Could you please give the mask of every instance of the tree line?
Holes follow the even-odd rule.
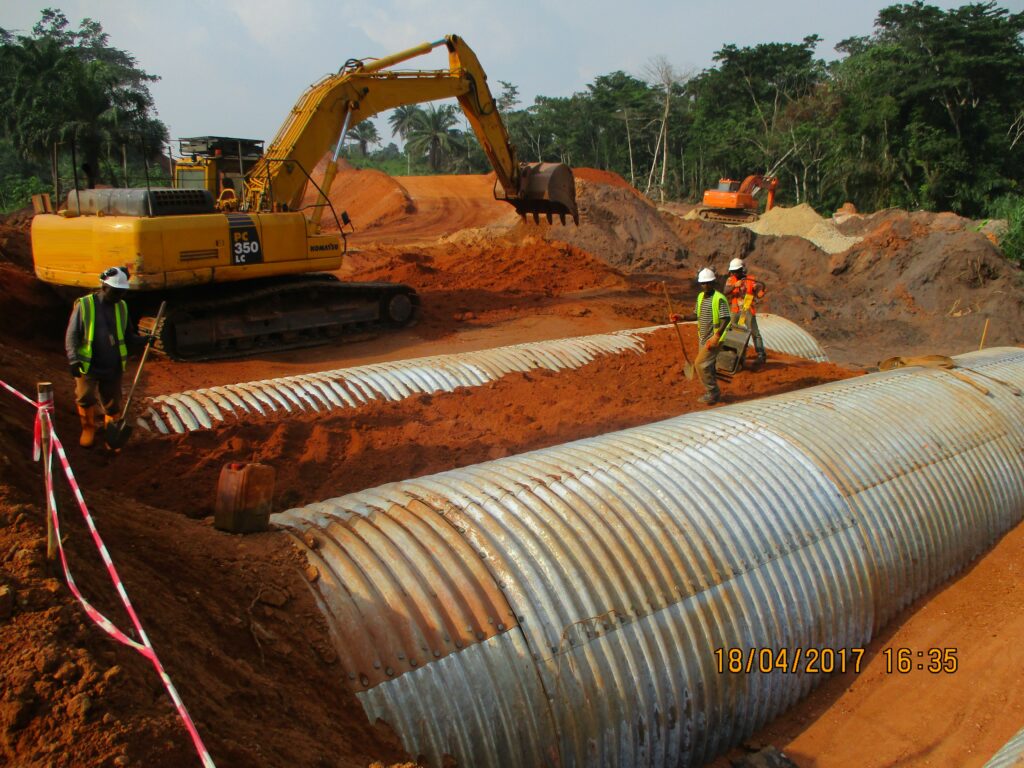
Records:
[[[813,34],[799,43],[767,43],[751,46],[722,45],[708,69],[684,73],[659,56],[637,75],[618,71],[597,77],[581,91],[567,97],[539,96],[525,106],[514,83],[499,81],[497,102],[523,161],[555,161],[616,171],[655,200],[696,200],[721,177],[742,178],[754,172],[778,175],[780,200],[788,205],[805,202],[824,212],[850,201],[863,211],[894,207],[952,211],[973,217],[1002,215],[1020,201],[1024,159],[1024,17],[986,1],[944,10],[917,0],[880,10],[871,35],[843,39],[832,62],[817,55],[821,39]],[[53,168],[53,145],[76,143],[80,160],[107,183],[122,183],[130,162],[142,159],[141,146],[155,157],[166,138],[166,128],[156,119],[148,87],[156,78],[139,69],[132,55],[112,47],[98,22],[87,19],[74,31],[60,11],[46,10],[30,35],[0,34],[0,192],[14,179],[43,186]],[[349,156],[359,165],[375,165],[392,173],[487,172],[487,160],[455,104],[401,107],[386,118],[393,139],[385,145],[374,122],[359,123],[352,132]]]
[[[86,17],[75,30],[61,11],[47,8],[29,34],[17,35],[0,27],[0,205],[9,210],[23,206],[34,193],[54,190],[54,177],[68,179],[79,175],[79,187],[93,186],[99,182],[123,186],[142,179],[149,161],[158,159],[167,140],[167,127],[157,118],[149,85],[158,79],[139,68],[136,59],[128,52],[112,47],[100,23]]]
[[[846,39],[837,46],[840,57],[830,63],[816,55],[821,39],[813,34],[799,43],[767,43],[746,47],[725,44],[714,56],[714,65],[697,73],[680,72],[659,56],[638,76],[619,71],[597,77],[584,90],[567,97],[538,96],[530,106],[521,105],[517,87],[502,81],[498,104],[522,161],[557,161],[615,171],[655,199],[696,200],[721,177],[740,179],[754,172],[778,175],[781,200],[788,205],[805,202],[825,212],[851,200],[862,211],[894,207],[952,211],[970,216],[994,215],[1020,195],[1024,160],[1024,13],[1011,13],[992,2],[974,3],[946,11],[919,1],[880,10],[871,35]],[[443,122],[436,119],[442,107],[427,112],[413,106],[390,120],[396,135],[406,136],[406,126],[419,124],[409,150],[415,160],[429,159],[430,170],[488,171],[487,162],[452,106]]]

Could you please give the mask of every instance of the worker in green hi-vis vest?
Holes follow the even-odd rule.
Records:
[[[128,356],[143,349],[152,337],[138,335],[129,315],[127,305],[123,298],[130,287],[128,270],[123,267],[112,267],[100,275],[101,284],[99,290],[76,300],[65,335],[65,344],[71,374],[75,380],[75,393],[82,430],[79,444],[84,447],[91,447],[95,440],[97,403],[101,406],[107,424],[120,418],[122,394],[121,386]]]
[[[693,315],[689,318],[697,321],[698,340],[700,345],[694,364],[705,388],[705,394],[698,398],[699,403],[710,405],[718,402],[721,395],[717,380],[716,368],[720,342],[731,325],[731,316],[729,303],[724,294],[716,289],[716,274],[712,268],[704,267],[698,274],[697,280],[700,291],[697,297]],[[679,315],[673,314],[669,318],[670,322],[676,323],[683,319]]]

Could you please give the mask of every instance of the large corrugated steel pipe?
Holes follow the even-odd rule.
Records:
[[[760,649],[787,650],[790,665],[809,649],[834,649],[838,669],[842,651],[865,646],[881,626],[918,596],[949,578],[1021,520],[1024,498],[1024,350],[1004,348],[958,356],[959,370],[904,368],[717,409],[457,470],[388,485],[278,514],[274,520],[291,527],[320,576],[312,584],[334,634],[346,680],[370,716],[392,724],[407,750],[438,766],[448,753],[465,766],[697,766],[739,742],[808,693],[824,676],[799,668],[759,673]],[[744,672],[721,672],[719,652],[740,649]]]
[[[1024,767],[1024,728],[1013,737],[987,762],[983,768],[1020,768]]]
[[[230,384],[150,397],[148,409],[136,423],[147,431],[165,434],[214,428],[222,422],[243,421],[277,412],[324,412],[356,407],[374,400],[400,400],[410,396],[482,385],[515,371],[527,371],[540,368],[557,371],[579,368],[604,355],[645,352],[645,337],[667,326],[656,326],[601,334],[520,344],[475,351],[380,363],[237,384]],[[828,360],[814,337],[792,322],[775,315],[759,315],[759,326],[767,349],[817,361]]]

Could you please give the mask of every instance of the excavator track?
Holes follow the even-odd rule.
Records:
[[[403,327],[413,323],[418,314],[419,297],[409,285],[381,282],[343,282],[329,274],[312,274],[270,280],[209,286],[189,301],[169,300],[165,316],[157,333],[156,349],[177,360],[199,361],[240,357],[320,345],[339,340],[359,340],[372,337],[382,329]],[[152,330],[154,318],[144,317],[139,322],[140,330]]]
[[[734,210],[707,208],[703,208],[696,211],[699,218],[706,221],[728,224],[740,224],[751,223],[758,220],[759,216],[758,212],[742,209],[738,210]]]

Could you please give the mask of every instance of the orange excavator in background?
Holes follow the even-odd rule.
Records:
[[[730,224],[741,224],[756,221],[759,217],[759,206],[755,196],[762,189],[767,190],[765,213],[774,207],[774,196],[778,181],[776,177],[757,175],[749,175],[742,182],[726,178],[721,179],[716,189],[706,190],[703,197],[703,205],[697,212],[699,217],[704,220]]]
[[[57,212],[48,200],[37,200],[31,235],[35,273],[42,281],[83,291],[94,288],[103,269],[123,265],[130,272],[130,309],[144,329],[153,325],[147,311],[167,298],[167,312],[157,330],[158,348],[176,359],[213,359],[306,346],[413,322],[420,300],[412,286],[388,282],[343,282],[335,276],[345,252],[344,227],[351,223],[345,211],[335,211],[329,197],[346,134],[360,122],[394,107],[456,97],[495,172],[495,197],[510,204],[523,216],[578,220],[573,173],[565,164],[519,162],[476,55],[460,37],[453,35],[378,59],[350,59],[339,72],[314,83],[299,99],[264,154],[259,143],[212,136],[194,140],[190,160],[178,164],[175,188],[74,190]],[[443,46],[448,50],[449,68],[436,70],[394,69],[397,65]],[[330,150],[332,159],[319,182],[309,173]],[[317,202],[303,210],[308,185],[318,190]],[[324,214],[334,219],[335,232],[320,227]]]

